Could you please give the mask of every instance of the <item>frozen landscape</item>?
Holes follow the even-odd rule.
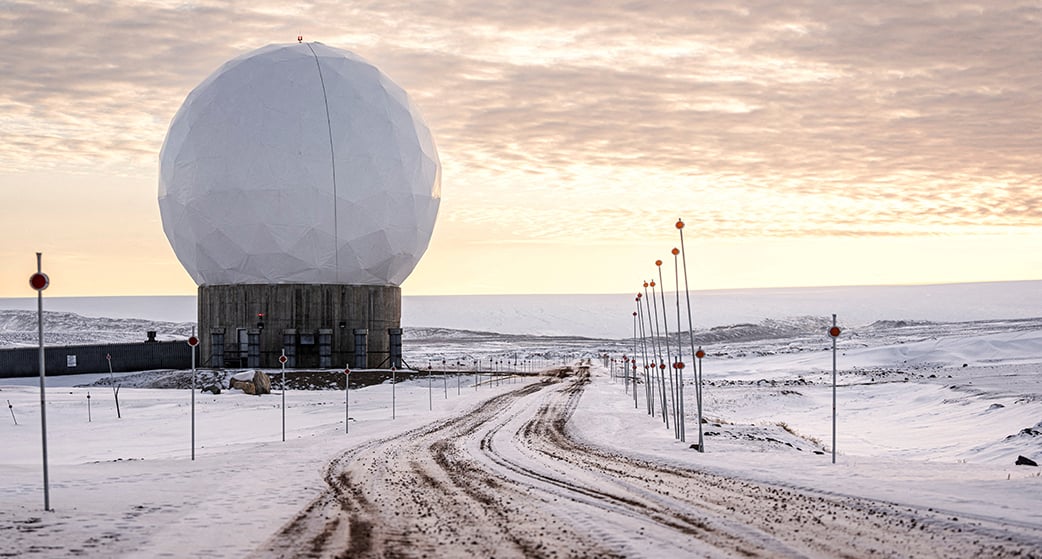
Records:
[[[1019,457],[1042,461],[1042,282],[942,286],[705,292],[696,297],[696,342],[704,346],[704,454],[692,449],[698,430],[691,367],[685,369],[687,442],[678,441],[659,413],[648,414],[643,384],[634,392],[609,359],[633,354],[631,299],[625,296],[405,298],[406,360],[414,367],[445,371],[397,383],[352,383],[348,410],[343,390],[291,390],[255,397],[236,390],[196,394],[196,458],[191,460],[189,390],[154,387],[183,386],[189,372],[117,375],[122,418],[117,418],[108,374],[47,378],[51,513],[43,511],[38,378],[0,379],[0,401],[11,406],[2,424],[0,556],[81,557],[438,557],[668,557],[791,556],[1042,557],[1042,480],[1037,466],[1015,465]],[[145,326],[171,338],[183,337],[192,324],[158,304],[136,316],[114,299],[92,309],[90,302],[53,301],[48,318],[53,343],[140,340]],[[0,300],[0,346],[33,345],[35,321],[27,300]],[[836,464],[831,464],[831,340],[826,333],[833,312],[839,315]]]

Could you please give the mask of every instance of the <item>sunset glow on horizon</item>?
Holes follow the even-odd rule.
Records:
[[[383,2],[370,5],[318,1],[296,9],[274,2],[71,2],[52,4],[16,1],[0,4],[0,131],[0,297],[26,297],[39,250],[55,296],[195,294],[195,287],[163,235],[156,196],[158,153],[171,119],[189,91],[226,60],[266,44],[313,40],[357,53],[384,71],[410,94],[434,133],[443,167],[441,208],[431,246],[403,287],[404,295],[531,293],[621,293],[633,291],[678,242],[674,221],[683,217],[693,289],[1042,280],[1042,75],[1040,67],[1042,8],[1031,2],[944,3],[804,2],[738,7],[729,2],[667,4],[527,2]]]

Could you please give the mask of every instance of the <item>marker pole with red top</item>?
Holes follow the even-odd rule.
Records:
[[[667,429],[669,428],[668,413],[668,402],[666,392],[666,385],[664,369],[664,350],[662,342],[657,342],[656,346],[659,363],[655,366],[658,370],[660,408],[663,420]],[[655,291],[655,283],[653,279],[649,284],[651,288],[651,299],[654,304],[654,314],[653,314],[655,326],[654,331],[654,339],[658,340],[661,336],[660,330],[658,326],[657,301]]]
[[[836,341],[841,332],[840,328],[836,324],[836,314],[832,314],[832,326],[828,332],[832,340],[832,413],[832,463],[835,464],[836,460],[836,447],[837,403],[836,395],[837,373],[836,346]]]
[[[671,412],[674,419],[673,429],[675,438],[679,440],[680,436],[680,430],[678,417],[679,411],[679,406],[677,399],[676,383],[674,362],[669,339],[668,318],[668,314],[665,297],[665,285],[663,279],[662,267],[663,261],[657,259],[655,263],[658,270],[659,280],[659,293],[662,305],[662,317],[663,331],[665,339],[665,345],[666,371],[668,375],[669,387],[669,398],[672,402]],[[679,322],[677,329],[679,346]]]
[[[625,373],[628,382],[632,381],[632,385],[635,409],[639,408],[637,396],[636,373],[637,338],[637,311],[632,311],[633,321],[633,351],[630,360],[626,361],[624,375]]]
[[[643,376],[645,384],[646,407],[648,414],[654,417],[654,394],[652,386],[652,377],[649,373],[648,369],[649,365],[649,351],[647,339],[649,333],[646,331],[644,320],[644,310],[640,304],[643,297],[643,293],[637,292],[637,304],[639,315],[641,334]]]
[[[702,388],[701,384],[703,375],[702,368],[702,359],[705,355],[704,351],[700,346],[695,353],[697,361],[696,374],[697,378],[696,391],[696,403],[698,418],[698,440],[698,452],[704,452],[704,445],[702,419]]]
[[[636,360],[637,350],[637,311],[632,312],[634,322],[633,327],[633,351],[631,355],[634,364]],[[636,377],[634,374],[633,381],[633,387],[635,393],[636,391]],[[631,367],[627,366],[626,374],[629,375]],[[636,404],[636,394],[635,396],[635,406]]]
[[[44,494],[44,511],[51,511],[49,500],[49,483],[46,426],[45,381],[45,360],[42,307],[42,293],[49,285],[49,277],[42,272],[42,253],[37,252],[37,272],[30,277],[30,285],[38,294],[38,330],[39,352],[39,368],[41,415],[42,454]]]
[[[646,370],[646,346],[644,336],[643,317],[640,305],[640,294],[638,293],[636,299],[635,297],[637,312],[637,322],[639,329],[640,342],[639,345],[643,361],[645,372]],[[638,361],[635,354],[633,362],[634,378],[634,389],[636,392],[636,383],[638,376]],[[645,378],[644,387],[646,393],[647,390],[647,383]]]
[[[669,411],[668,406],[668,400],[666,394],[666,386],[663,353],[663,349],[668,356],[668,336],[667,339],[666,348],[662,348],[662,344],[656,344],[659,363],[659,381],[662,418],[668,430],[669,424],[668,415]],[[651,300],[654,305],[654,327],[653,332],[656,340],[661,336],[661,331],[659,327],[658,306],[655,290],[655,282],[653,279],[649,284],[651,288]],[[660,265],[658,270],[661,271]]]
[[[286,430],[286,423],[285,419],[286,407],[285,397],[286,393],[286,387],[285,366],[288,359],[285,354],[285,349],[283,349],[279,359],[281,366],[281,397],[282,405],[281,403],[282,413],[282,441],[285,442],[286,438],[285,434]]]
[[[684,270],[685,286],[685,294],[689,327],[689,339],[692,353],[696,353],[693,335],[693,327],[690,298],[690,294],[686,262],[686,253],[683,234],[684,222],[679,218],[675,225],[678,231],[680,240],[680,254],[682,265]],[[702,428],[702,377],[701,356],[696,355],[698,358],[695,374],[696,403],[698,418],[699,433],[698,452],[704,452]],[[698,351],[704,356],[704,352],[700,347]]]
[[[192,376],[191,383],[191,460],[195,461],[195,402],[196,380],[196,351],[195,349],[198,344],[198,340],[195,335],[195,330],[193,326],[192,334],[187,342],[190,347],[191,355]]]
[[[637,313],[637,319],[639,328],[640,346],[642,361],[640,361],[644,374],[644,387],[647,413],[651,414],[648,398],[647,359],[647,347],[645,335],[645,330],[643,320],[643,311],[640,304],[641,294],[637,293],[636,299]],[[638,374],[637,360],[635,355],[634,364],[634,388],[636,391],[636,381]]]
[[[647,320],[647,327],[646,336],[651,338],[651,361],[650,366],[652,370],[648,373],[651,403],[651,415],[655,417],[655,407],[654,400],[657,396],[654,386],[657,378],[657,362],[660,356],[657,340],[655,336],[651,313],[651,309],[648,294],[648,282],[644,281],[644,288],[643,299],[645,304],[644,315]]]
[[[681,442],[686,442],[686,428],[683,385],[683,369],[682,344],[680,336],[681,324],[681,316],[679,290],[679,249],[674,247],[671,252],[674,256],[674,260],[676,295],[677,327],[677,343],[678,349],[676,366],[678,406],[679,404],[678,418],[680,438]]]

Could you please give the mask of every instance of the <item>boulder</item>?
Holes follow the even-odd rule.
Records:
[[[250,372],[237,373],[229,381],[229,389],[239,389],[247,394],[256,395],[271,394],[271,388],[270,377],[261,371],[253,371],[251,375]]]
[[[236,378],[232,378],[229,382],[229,389],[237,389],[241,390],[247,394],[254,395],[256,392],[254,383],[252,381],[242,380]]]
[[[1016,459],[1015,465],[1022,465],[1033,466],[1037,467],[1038,466],[1037,462],[1031,459],[1021,455]]]
[[[258,395],[271,393],[271,383],[268,375],[260,371],[256,371],[253,377],[253,383],[256,388],[256,394]]]

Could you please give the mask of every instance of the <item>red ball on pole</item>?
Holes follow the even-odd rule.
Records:
[[[42,291],[46,289],[49,285],[49,277],[45,274],[41,272],[37,272],[31,276],[29,281],[30,285],[34,290],[38,291]]]

